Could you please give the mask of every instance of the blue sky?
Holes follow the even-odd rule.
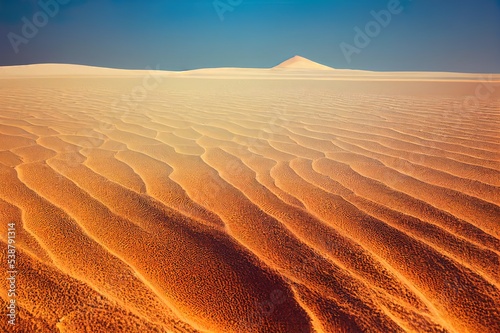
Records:
[[[500,0],[400,0],[400,11],[392,15],[389,23],[372,31],[368,45],[355,43],[355,26],[365,33],[366,25],[375,20],[370,11],[388,10],[390,0],[217,0],[220,8],[230,9],[219,15],[212,0],[62,0],[52,17],[39,13],[44,10],[39,3],[50,3],[57,0],[0,0],[0,65],[43,63],[70,63],[121,68],[134,68],[159,67],[166,70],[181,70],[210,67],[271,67],[288,58],[297,54],[332,67],[388,71],[393,70],[445,71],[500,73]],[[22,35],[25,22],[34,23],[34,14],[38,21],[37,33]],[[346,57],[340,44],[353,46],[358,51]]]

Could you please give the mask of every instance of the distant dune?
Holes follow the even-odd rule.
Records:
[[[104,76],[117,75],[138,74],[136,71],[96,67],[79,65],[65,64],[37,64],[33,65],[26,65],[14,66],[0,67],[0,75],[5,76],[22,76],[26,77],[41,76]]]
[[[378,72],[362,70],[336,69],[323,65],[300,56],[295,56],[272,68],[206,68],[183,71],[169,71],[153,69],[135,70],[115,69],[89,66],[66,64],[43,64],[12,66],[0,67],[0,77],[6,78],[29,77],[110,77],[150,76],[181,77],[223,79],[271,79],[294,80],[298,79],[363,81],[472,81],[500,81],[500,74],[481,74],[434,72]]]
[[[276,69],[298,69],[319,70],[333,70],[333,68],[323,65],[305,58],[297,55],[285,61],[274,67]]]
[[[218,333],[401,332],[500,333],[500,84],[495,76],[452,73],[381,73],[332,69],[297,56],[273,69],[206,69],[184,72],[125,71],[70,65],[40,65],[0,68],[0,219],[0,260],[6,264],[7,224],[16,223],[17,323],[13,328],[2,315],[0,331],[29,333],[78,332],[209,332]],[[0,303],[5,312],[8,303],[7,282],[0,285]],[[484,94],[474,100],[478,89]]]

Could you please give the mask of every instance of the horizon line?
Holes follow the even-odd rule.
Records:
[[[129,71],[145,71],[145,70],[166,72],[175,73],[180,73],[203,70],[230,69],[266,70],[281,69],[276,66],[270,67],[200,67],[182,70],[175,70],[160,68],[152,68],[150,65],[143,68],[131,68],[111,67],[96,65],[77,63],[40,62],[40,63],[17,64],[11,65],[0,65],[0,69],[16,67],[38,66],[41,65],[77,66],[93,68]],[[337,68],[330,67],[333,72],[347,71],[377,73],[432,73],[455,74],[487,75],[500,75],[500,72],[468,72],[450,71],[414,70],[410,69],[406,70],[378,70],[349,68]],[[319,71],[326,72],[326,70],[316,69],[294,68],[280,68],[284,70],[311,71]],[[155,67],[159,67],[158,63]],[[0,75],[2,74],[0,70]]]

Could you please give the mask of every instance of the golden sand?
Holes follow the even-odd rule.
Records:
[[[16,222],[18,315],[14,329],[2,318],[0,329],[15,332],[298,332],[500,332],[500,82],[490,81],[491,96],[474,107],[466,104],[482,81],[479,75],[434,73],[379,73],[336,70],[313,65],[299,58],[271,70],[214,69],[179,73],[154,74],[153,81],[144,79],[152,72],[90,69],[78,66],[47,65],[6,69],[0,81],[0,247],[7,248],[7,222]],[[6,283],[0,284],[0,303],[4,309],[8,301]],[[1,263],[7,262],[2,250]]]

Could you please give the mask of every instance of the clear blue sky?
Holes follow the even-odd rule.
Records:
[[[221,19],[211,0],[63,0],[58,11],[44,23],[44,15],[35,15],[42,10],[38,0],[0,0],[0,65],[43,63],[71,63],[120,68],[134,68],[159,67],[166,70],[180,70],[209,67],[271,67],[292,56],[297,54],[332,67],[377,70],[408,70],[500,73],[500,0],[401,0],[402,12],[392,15],[390,23],[374,36],[368,45],[351,54],[351,62],[347,61],[340,47],[341,42],[355,46],[355,26],[364,30],[367,23],[374,19],[369,12],[388,9],[389,0],[217,0],[223,4],[234,3],[232,11],[226,11]],[[33,23],[33,14],[38,18],[39,32],[23,35],[24,18]],[[49,3],[57,0],[40,0]]]

